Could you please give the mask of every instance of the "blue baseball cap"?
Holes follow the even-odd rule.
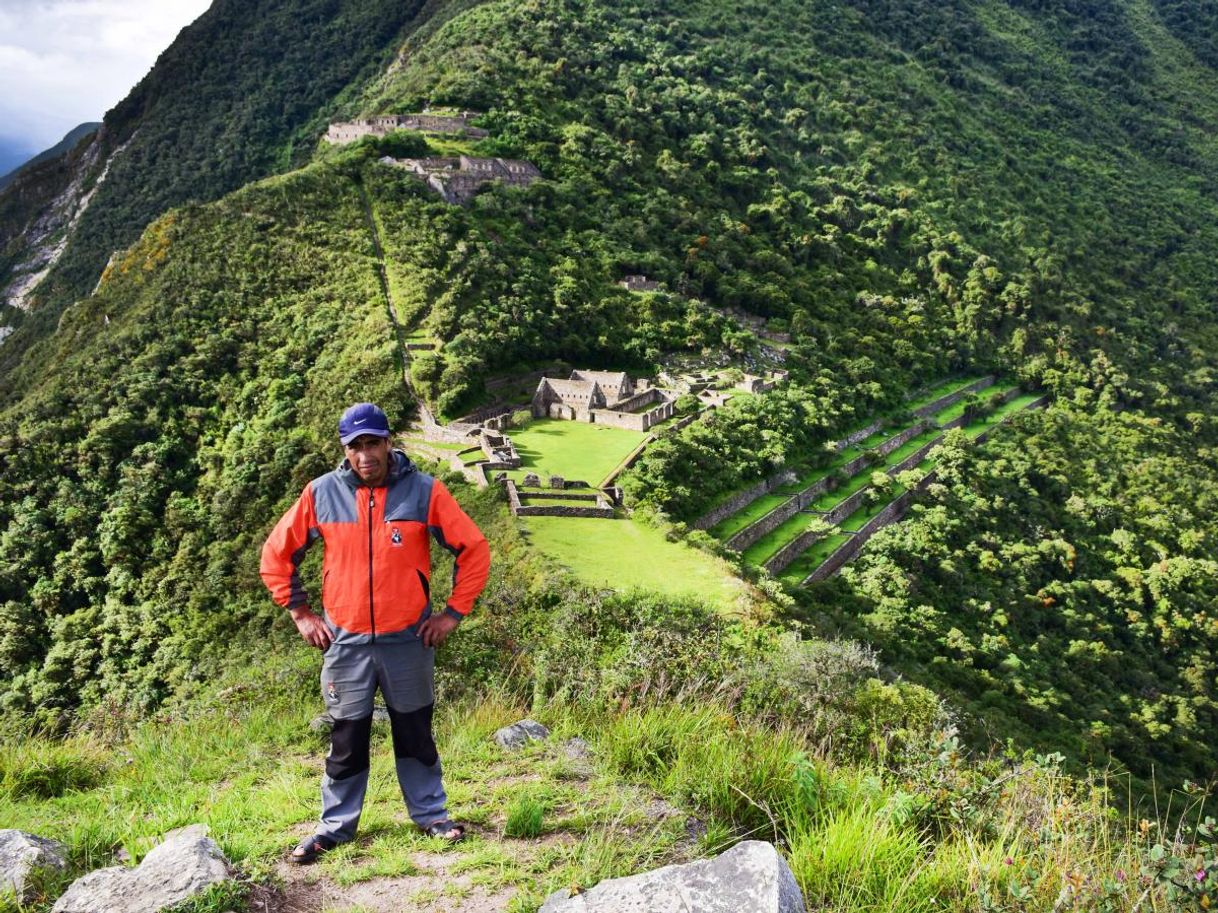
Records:
[[[384,411],[373,403],[358,403],[348,408],[343,414],[339,422],[338,427],[341,443],[345,446],[362,435],[371,435],[388,439],[391,435],[387,417]]]

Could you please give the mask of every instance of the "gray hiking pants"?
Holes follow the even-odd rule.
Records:
[[[323,698],[334,723],[322,786],[322,814],[318,833],[343,843],[355,837],[368,784],[370,744],[374,694],[379,687],[384,697],[390,718],[398,782],[411,819],[422,827],[447,818],[441,767],[431,728],[434,696],[434,650],[415,640],[394,643],[350,644],[333,643],[324,654],[321,681]]]

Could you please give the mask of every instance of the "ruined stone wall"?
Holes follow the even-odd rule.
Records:
[[[747,506],[757,499],[779,487],[797,480],[797,476],[787,468],[751,486],[695,520],[690,524],[691,528],[706,530]]]
[[[585,494],[581,493],[569,492],[564,489],[564,492],[542,491],[531,491],[525,494],[525,498],[530,501],[537,500],[570,500],[587,501],[594,504],[601,500],[601,496],[594,493]]]
[[[423,422],[422,429],[424,439],[430,441],[453,443],[473,443],[472,433],[478,431],[478,425],[441,425],[434,422]]]
[[[656,425],[668,419],[674,414],[675,406],[672,402],[665,402],[655,408],[645,413],[634,413],[611,410],[593,410],[591,420],[598,424],[630,430],[646,432]]]
[[[647,425],[647,430],[667,420],[675,415],[675,402],[671,401],[666,401],[655,409],[651,410],[645,414],[648,420]]]
[[[663,395],[658,389],[650,388],[612,404],[614,412],[632,412],[642,406],[654,402],[659,402],[663,400]]]
[[[509,479],[503,483],[507,492],[510,511],[517,516],[540,516],[609,519],[614,518],[614,510],[604,498],[598,495],[564,495],[540,493],[531,493],[526,496],[528,500],[541,500],[562,498],[566,500],[576,499],[581,501],[592,500],[588,507],[555,504],[547,505],[531,505],[523,503],[517,487],[513,481]]]

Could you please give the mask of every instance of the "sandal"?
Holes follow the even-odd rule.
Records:
[[[309,864],[315,861],[321,856],[338,845],[337,841],[323,835],[314,835],[303,840],[295,847],[289,855],[290,861],[302,865]]]
[[[444,819],[432,823],[423,829],[424,833],[431,837],[439,837],[451,844],[459,843],[465,836],[465,827],[450,820]],[[455,832],[455,836],[448,835]]]

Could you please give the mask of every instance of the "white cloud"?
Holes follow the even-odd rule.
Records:
[[[25,140],[28,148],[40,150],[56,143],[69,129],[84,121],[96,121],[127,94],[182,29],[205,11],[212,0],[0,0],[0,136]]]

